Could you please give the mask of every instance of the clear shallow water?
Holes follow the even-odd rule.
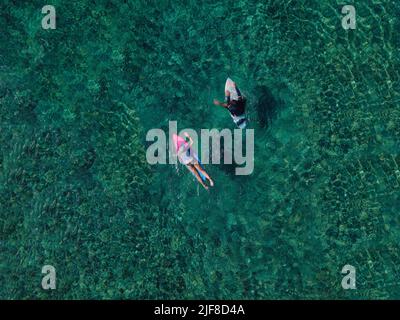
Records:
[[[1,22],[9,27],[1,37],[1,199],[1,281],[5,284],[0,294],[4,298],[227,298],[262,299],[312,298],[398,298],[399,224],[399,61],[399,3],[391,1],[357,3],[357,30],[347,32],[341,28],[341,5],[334,1],[256,2],[166,2],[145,4],[140,1],[99,3],[95,6],[82,1],[66,6],[61,0],[55,3],[59,15],[57,31],[40,30],[40,5],[12,5],[6,1],[2,6]],[[145,134],[151,128],[167,128],[169,120],[178,120],[178,128],[234,128],[229,115],[211,104],[214,97],[222,98],[224,81],[228,75],[234,79],[248,99],[248,111],[255,134],[255,170],[251,176],[234,176],[231,167],[212,165],[206,167],[217,185],[208,193],[200,189],[185,168],[172,166],[148,166],[144,160]],[[41,266],[48,263],[56,266],[59,281],[57,290],[51,293],[40,290]],[[341,288],[341,269],[346,263],[357,267],[357,291],[346,291]]]

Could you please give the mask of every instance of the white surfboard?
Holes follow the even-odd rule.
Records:
[[[238,100],[237,90],[236,92],[236,90],[234,81],[229,78],[227,78],[225,85],[225,91],[229,91],[230,93],[230,98],[233,100]]]

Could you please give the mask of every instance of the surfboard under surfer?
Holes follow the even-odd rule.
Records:
[[[175,134],[173,138],[175,143],[175,147],[177,151],[177,155],[181,163],[185,165],[192,173],[203,187],[208,191],[208,186],[204,183],[208,180],[211,187],[214,186],[214,182],[203,168],[197,155],[192,149],[193,141],[189,134],[186,132],[184,132],[185,137],[190,141],[186,141],[186,140],[176,135]]]
[[[240,91],[235,82],[228,78],[225,85],[225,103],[221,102],[214,98],[214,105],[221,106],[227,109],[230,113],[233,120],[238,127],[242,129],[246,128],[247,124],[247,120],[245,112],[246,103],[246,99],[242,95]]]

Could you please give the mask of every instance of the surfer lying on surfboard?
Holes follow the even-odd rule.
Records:
[[[184,132],[185,137],[189,138],[189,143],[183,138],[175,134],[173,135],[173,139],[177,153],[177,155],[181,163],[185,165],[192,173],[205,189],[208,190],[208,186],[204,183],[208,180],[210,184],[210,186],[214,186],[213,180],[211,179],[202,166],[197,154],[193,151],[191,147],[193,143],[192,139],[187,132]]]
[[[247,121],[246,117],[245,112],[246,99],[242,95],[240,91],[235,82],[228,78],[225,85],[225,104],[214,98],[214,105],[221,106],[227,109],[230,113],[233,120],[237,126],[241,129],[245,129],[247,125]]]

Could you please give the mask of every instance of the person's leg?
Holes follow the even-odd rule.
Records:
[[[203,187],[207,190],[208,190],[208,186],[204,184],[204,183],[202,179],[199,174],[195,168],[192,164],[188,164],[187,167],[195,176],[199,182],[200,183],[201,183]]]
[[[200,172],[210,181],[210,185],[212,186],[214,185],[213,181],[206,172],[200,165],[199,163],[194,163],[196,164],[193,164],[196,169]]]

